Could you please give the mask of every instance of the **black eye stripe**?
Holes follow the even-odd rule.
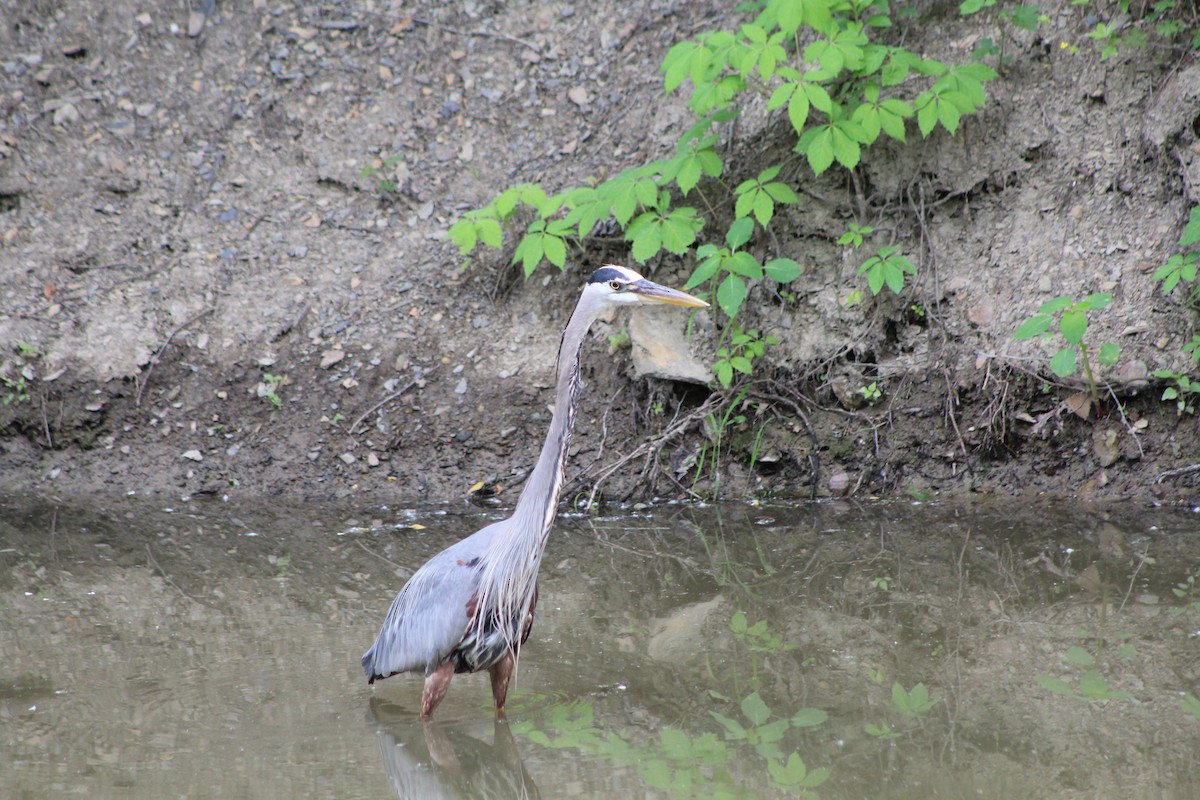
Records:
[[[595,283],[624,282],[626,277],[624,273],[610,266],[606,266],[598,269],[590,276],[589,283]]]

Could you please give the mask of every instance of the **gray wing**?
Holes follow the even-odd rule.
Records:
[[[463,639],[469,622],[468,605],[479,584],[480,560],[494,534],[508,520],[492,524],[440,552],[423,565],[402,588],[392,603],[376,641],[362,657],[363,668],[370,683],[401,672],[422,669],[428,674],[438,667]]]

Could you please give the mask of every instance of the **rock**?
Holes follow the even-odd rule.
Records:
[[[199,450],[193,449],[180,454],[182,458],[198,462],[203,461],[203,456]]]
[[[1135,359],[1125,363],[1119,368],[1117,379],[1120,384],[1127,387],[1140,389],[1148,385],[1149,371],[1147,365],[1143,361]]]
[[[722,602],[720,596],[710,600],[678,608],[669,617],[651,620],[649,638],[647,644],[647,653],[655,661],[673,664],[691,662],[699,657],[694,643],[701,640],[706,622]]]
[[[322,355],[320,362],[320,368],[327,369],[345,358],[345,353],[342,349],[338,348],[325,351]]]
[[[577,106],[582,107],[586,106],[590,101],[590,97],[585,87],[577,86],[570,89],[567,94],[569,100]]]
[[[990,303],[984,303],[982,304],[968,307],[967,312],[968,320],[973,324],[979,327],[984,328],[990,327],[995,317],[995,307]]]
[[[79,112],[72,103],[64,103],[54,111],[52,119],[54,125],[59,126],[64,126],[76,123],[80,118]]]
[[[632,315],[629,328],[635,374],[639,377],[650,377],[706,385],[715,378],[709,367],[691,354],[684,334],[685,318],[672,309],[659,309],[647,308]]]
[[[830,492],[836,496],[843,496],[849,491],[850,485],[850,477],[844,470],[838,470],[831,475],[828,483]]]
[[[1092,436],[1093,450],[1100,466],[1109,467],[1121,457],[1118,432],[1112,429],[1096,429]]]
[[[353,454],[347,452],[340,455],[339,457],[341,461],[348,465],[355,463],[357,459]]]

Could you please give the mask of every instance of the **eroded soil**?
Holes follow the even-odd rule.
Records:
[[[443,234],[457,215],[517,181],[539,181],[553,191],[668,153],[690,120],[683,97],[663,97],[657,67],[670,45],[698,31],[737,24],[726,4],[713,2],[454,3],[219,3],[194,37],[184,11],[136,2],[0,1],[0,371],[8,403],[0,408],[0,475],[6,486],[57,491],[353,495],[433,501],[462,496],[479,480],[513,490],[532,462],[548,419],[554,349],[581,280],[598,263],[630,259],[620,239],[593,237],[562,277],[543,270],[524,283],[505,255],[485,255],[466,270]],[[836,169],[816,180],[798,158],[783,173],[803,194],[762,250],[800,260],[807,271],[783,293],[757,286],[745,322],[779,337],[721,439],[721,493],[888,494],[930,491],[1033,492],[1191,499],[1200,459],[1195,419],[1160,401],[1153,369],[1187,370],[1194,314],[1160,293],[1150,275],[1170,254],[1193,201],[1200,71],[1163,49],[1125,51],[1105,61],[1087,44],[1085,11],[1062,3],[1036,33],[1007,34],[1008,62],[981,115],[966,120],[959,134],[873,148],[853,181]],[[694,464],[714,443],[709,388],[633,377],[628,350],[607,346],[627,322],[614,318],[585,350],[586,388],[568,490],[619,499],[712,490],[712,472],[696,480]],[[1093,320],[1094,340],[1118,342],[1122,359],[1104,374],[1103,412],[1084,420],[1070,412],[1082,381],[1048,382],[1048,348],[1011,339],[1013,329],[1053,295],[1113,291],[1114,305]],[[863,256],[833,244],[852,220],[890,230],[920,268],[905,296],[851,307],[844,302]],[[987,29],[936,7],[896,35],[927,55],[961,62]],[[778,120],[753,107],[725,134],[735,183],[789,146]],[[682,286],[692,262],[669,257],[643,267],[657,280]],[[717,345],[715,320],[700,316],[691,348],[707,360]],[[858,407],[856,390],[875,383],[881,399]]]

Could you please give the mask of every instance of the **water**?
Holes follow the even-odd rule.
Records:
[[[544,560],[539,616],[510,696],[507,721],[493,720],[487,676],[457,676],[432,725],[417,722],[421,678],[402,675],[368,688],[357,664],[405,576],[435,551],[497,517],[487,512],[180,502],[168,507],[130,498],[59,504],[8,499],[0,508],[0,797],[627,797],[796,796],[805,785],[821,798],[1193,798],[1200,777],[1200,585],[1199,517],[1191,512],[1003,503],[676,507],[560,521]]]

